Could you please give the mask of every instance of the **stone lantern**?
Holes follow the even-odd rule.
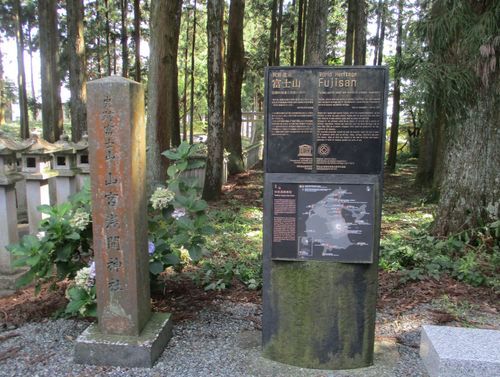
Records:
[[[77,181],[77,189],[80,190],[83,186],[85,181],[90,179],[90,174],[89,151],[88,149],[89,145],[88,140],[88,136],[89,135],[85,134],[82,136],[82,140],[75,144],[76,158],[76,167],[78,168]]]
[[[17,271],[12,268],[12,255],[6,250],[5,246],[18,242],[17,216],[15,183],[23,179],[23,176],[17,172],[17,161],[16,154],[27,148],[27,146],[7,137],[4,133],[0,131],[0,291],[9,290],[13,290],[15,286],[15,282],[22,272]]]
[[[52,155],[58,148],[53,144],[41,138],[37,134],[33,134],[27,141],[28,147],[22,155],[22,171],[26,179],[26,188],[27,206],[30,234],[37,234],[39,222],[46,216],[38,211],[37,207],[41,205],[50,205],[49,179],[53,177],[57,176],[57,172],[51,169]]]
[[[60,204],[67,201],[68,197],[76,192],[76,176],[78,172],[76,160],[77,157],[75,148],[77,144],[70,142],[68,134],[62,134],[59,141],[54,144],[57,148],[53,153],[53,168],[58,174],[56,178],[56,189],[57,203]]]

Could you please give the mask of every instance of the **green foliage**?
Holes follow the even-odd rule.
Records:
[[[459,280],[475,286],[488,286],[496,290],[500,289],[500,221],[499,221],[476,228],[468,230],[444,239],[439,239],[429,235],[429,223],[404,231],[392,234],[381,241],[381,249],[380,264],[383,269],[391,271],[401,271],[403,275],[403,280],[418,280],[430,277],[439,279],[441,275],[446,273]]]
[[[259,289],[262,285],[262,256],[261,252],[262,242],[262,210],[258,208],[242,206],[240,202],[231,202],[227,208],[219,209],[209,213],[209,218],[215,229],[215,235],[208,240],[207,247],[211,252],[211,256],[201,262],[200,270],[194,273],[193,277],[196,283],[203,286],[207,290],[220,290],[230,287],[236,278],[250,289]]]
[[[66,307],[63,315],[68,316],[96,317],[97,315],[96,293],[95,280],[95,265],[93,261],[89,267],[85,267],[78,271],[73,282],[68,287],[66,290],[66,297],[68,298],[69,302]]]
[[[41,283],[48,281],[61,280],[65,278],[73,278],[78,270],[85,266],[92,254],[91,246],[92,242],[92,234],[90,212],[90,189],[88,183],[81,192],[71,197],[68,202],[51,207],[46,205],[38,207],[39,211],[47,216],[40,223],[38,237],[30,235],[24,236],[20,243],[6,247],[13,255],[17,257],[13,264],[17,267],[28,267],[29,271],[18,284],[23,286],[35,281],[38,292]],[[53,269],[54,265],[56,268],[55,275]]]
[[[157,188],[151,199],[151,214],[149,220],[149,228],[150,238],[154,244],[154,250],[150,257],[150,272],[154,280],[168,267],[172,266],[179,269],[190,260],[197,262],[206,252],[204,245],[207,236],[213,234],[213,230],[209,223],[205,212],[208,206],[206,202],[201,199],[200,190],[195,181],[187,178],[183,173],[189,170],[204,166],[204,161],[198,158],[203,152],[201,144],[190,145],[184,141],[177,149],[162,153],[173,162],[168,169],[167,188],[161,187]]]

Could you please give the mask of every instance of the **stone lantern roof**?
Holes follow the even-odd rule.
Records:
[[[76,148],[77,144],[70,141],[69,137],[70,136],[64,133],[60,135],[60,139],[56,142],[54,144],[57,148],[57,150],[55,150],[51,153],[66,154],[72,154],[76,152]]]
[[[0,185],[2,186],[11,184],[23,178],[23,176],[17,172],[17,153],[24,151],[28,146],[9,137],[2,131],[0,131]]]
[[[88,139],[88,135],[86,134],[84,134],[81,140],[75,144],[74,145],[75,150],[78,151],[82,151],[87,150],[89,146]]]
[[[4,132],[0,130],[0,155],[5,156],[9,156],[25,150],[28,146],[25,144],[21,142],[19,142],[7,136]]]
[[[30,138],[26,140],[26,143],[29,147],[25,150],[25,154],[30,155],[49,155],[59,149],[56,145],[49,142],[42,138],[36,133],[32,133]]]

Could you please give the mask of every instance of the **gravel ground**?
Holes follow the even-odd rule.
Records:
[[[34,377],[53,376],[205,376],[277,376],[281,377],[306,376],[345,377],[352,376],[369,377],[398,376],[411,377],[427,376],[418,355],[419,330],[422,320],[413,317],[392,319],[386,316],[378,318],[375,364],[373,367],[347,371],[328,371],[312,370],[284,365],[263,358],[260,353],[260,331],[256,329],[255,319],[261,316],[261,306],[250,303],[219,302],[201,312],[195,320],[174,325],[174,335],[165,351],[152,369],[101,367],[73,364],[72,357],[74,343],[79,334],[88,326],[88,322],[61,319],[39,323],[30,323],[18,328],[0,333],[0,376],[30,376]]]

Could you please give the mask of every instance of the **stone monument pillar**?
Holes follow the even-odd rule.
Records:
[[[16,153],[27,147],[8,138],[0,131],[0,292],[5,291],[11,291],[15,289],[15,284],[18,278],[22,275],[22,271],[15,270],[12,266],[12,255],[7,251],[5,247],[10,244],[18,242],[17,215],[16,202],[15,183],[23,179],[23,176],[17,172],[16,160]]]
[[[135,367],[151,367],[163,350],[170,337],[171,327],[170,313],[151,313],[149,278],[147,227],[146,167],[146,140],[144,116],[144,92],[141,84],[119,77],[109,77],[88,83],[89,154],[93,157],[90,166],[92,194],[93,237],[96,268],[96,276],[98,323],[89,327],[78,339],[75,351],[75,361],[81,363]]]

